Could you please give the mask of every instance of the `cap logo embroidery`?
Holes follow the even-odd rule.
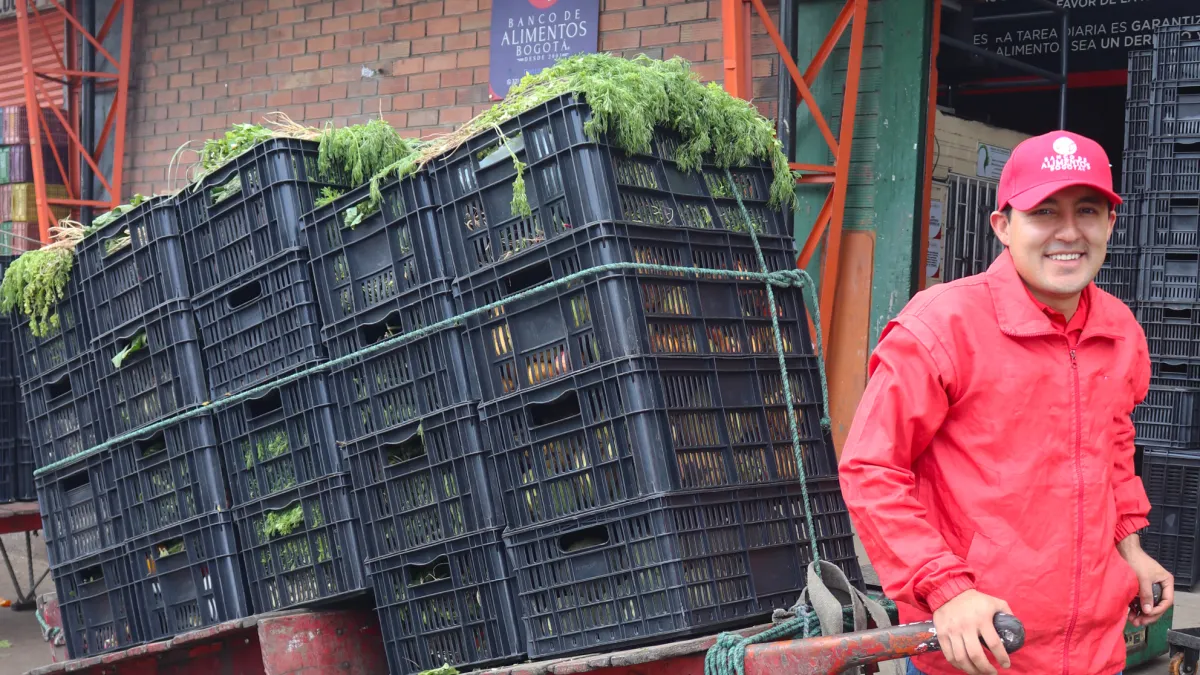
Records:
[[[1078,148],[1076,143],[1068,137],[1061,137],[1053,142],[1053,148],[1057,156],[1045,156],[1041,169],[1053,172],[1062,171],[1091,171],[1091,165],[1087,158],[1076,155]]]

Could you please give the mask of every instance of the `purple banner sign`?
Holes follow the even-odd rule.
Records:
[[[559,59],[573,54],[595,52],[598,44],[598,27],[599,0],[493,0],[491,20],[490,73],[489,93],[493,100],[505,98],[510,87],[515,85],[527,74],[536,74]]]

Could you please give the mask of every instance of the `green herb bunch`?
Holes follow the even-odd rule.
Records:
[[[573,55],[536,74],[527,75],[508,93],[507,98],[448,135],[422,146],[417,154],[401,159],[372,177],[372,193],[389,177],[406,177],[437,156],[450,152],[478,133],[493,130],[500,138],[499,149],[508,148],[508,139],[499,131],[502,124],[526,111],[570,92],[581,96],[593,112],[584,130],[594,142],[606,135],[621,149],[630,153],[650,153],[656,128],[663,128],[679,134],[681,141],[674,158],[685,171],[699,170],[706,159],[721,168],[743,166],[753,159],[770,161],[774,175],[770,193],[771,206],[785,209],[795,204],[795,179],[771,122],[762,116],[752,104],[729,94],[715,83],[702,84],[688,62],[678,57],[666,61],[640,56],[630,60],[604,53]],[[514,214],[531,216],[524,188],[523,165],[513,152],[513,160],[518,173],[511,206]]]
[[[54,334],[61,327],[56,305],[65,298],[65,290],[70,278],[75,259],[73,249],[66,247],[48,247],[24,253],[10,264],[0,285],[0,311],[8,315],[18,310],[29,318],[29,329],[32,335],[39,338]]]

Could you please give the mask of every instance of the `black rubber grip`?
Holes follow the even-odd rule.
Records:
[[[1003,613],[997,613],[993,620],[994,628],[1001,640],[1007,653],[1011,653],[1021,648],[1025,642],[1025,631],[1022,623],[1014,616]]]

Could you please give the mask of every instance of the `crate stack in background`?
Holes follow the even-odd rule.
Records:
[[[17,367],[17,354],[11,318],[0,314],[0,503],[36,500],[36,493],[33,486],[33,463],[32,446],[27,426]],[[14,256],[0,254],[0,280]]]
[[[19,253],[37,248],[39,239],[33,169],[34,159],[29,136],[29,119],[24,105],[0,107],[0,255]],[[67,133],[52,108],[43,108],[40,113],[46,120],[52,131],[49,138],[42,139],[42,159],[49,198],[64,198],[68,196],[60,166],[68,166]],[[69,208],[55,207],[56,217],[61,218],[69,215]]]
[[[1151,504],[1150,525],[1141,534],[1143,548],[1174,574],[1178,586],[1190,587],[1200,579],[1200,522],[1196,519],[1200,496],[1200,208],[1200,36],[1193,27],[1167,27],[1156,31],[1153,50],[1131,53],[1126,152],[1124,160],[1124,194],[1132,218],[1124,236],[1138,243],[1134,308],[1147,339],[1151,365],[1150,389],[1145,400],[1134,412],[1137,444],[1141,453],[1140,472]]]
[[[1142,245],[1146,243],[1142,239],[1150,229],[1146,185],[1150,138],[1151,97],[1153,74],[1153,51],[1130,51],[1128,62],[1128,77],[1122,177],[1119,193],[1124,201],[1118,208],[1118,219],[1108,243],[1106,259],[1095,280],[1097,285],[1120,299],[1136,311],[1139,299],[1138,291]]]

